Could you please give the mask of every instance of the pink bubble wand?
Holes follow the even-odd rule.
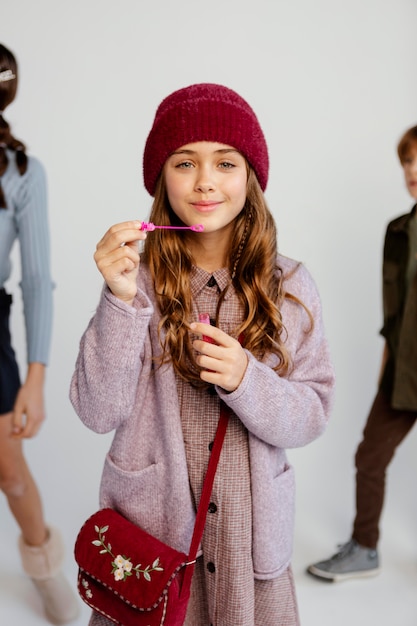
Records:
[[[200,224],[188,226],[183,226],[161,225],[156,225],[151,223],[142,222],[140,230],[150,232],[156,229],[161,229],[184,230],[190,230],[196,232],[202,232],[204,229],[204,225]]]

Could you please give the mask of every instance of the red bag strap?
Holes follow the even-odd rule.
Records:
[[[203,533],[208,510],[209,502],[211,494],[216,471],[229,419],[230,411],[225,403],[221,400],[220,409],[220,416],[205,477],[201,496],[196,516],[195,524],[189,552],[189,563],[195,561],[198,549]]]
[[[185,572],[183,583],[183,589],[186,589],[191,580],[194,569],[197,553],[202,537],[207,516],[209,503],[216,471],[228,424],[231,411],[221,399],[220,404],[220,416],[210,457],[199,503],[188,557],[188,561],[189,565]],[[243,335],[241,334],[238,339],[242,345],[243,340]]]

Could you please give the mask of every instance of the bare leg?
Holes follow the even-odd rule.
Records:
[[[11,413],[0,416],[0,488],[4,493],[7,499],[9,507],[21,530],[25,542],[29,545],[42,545],[47,537],[47,530],[43,515],[42,503],[37,487],[23,455],[23,446],[21,440],[11,438]]]
[[[60,570],[63,562],[64,548],[59,530],[46,526],[43,514],[43,509],[39,492],[24,457],[22,441],[11,437],[11,413],[0,416],[0,488],[5,494],[10,509],[21,531],[19,546],[23,568],[33,581],[43,601],[46,616],[52,624],[64,624],[75,619],[79,612],[78,601],[73,590]]]

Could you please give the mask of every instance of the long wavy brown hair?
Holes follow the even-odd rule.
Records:
[[[296,297],[286,292],[283,286],[284,274],[277,262],[277,236],[275,223],[253,170],[248,165],[248,177],[246,202],[240,214],[236,217],[230,246],[229,265],[232,282],[243,308],[242,322],[235,332],[236,337],[243,337],[242,345],[260,360],[267,354],[277,355],[276,371],[281,374],[287,373],[291,365],[285,342],[286,333],[280,309],[285,297],[303,305]],[[193,259],[184,239],[175,232],[161,229],[155,230],[145,242],[142,260],[149,266],[161,315],[159,328],[162,348],[161,363],[172,361],[175,371],[184,379],[194,384],[201,384],[198,367],[195,360],[190,337],[190,325],[192,310],[192,301],[190,283]],[[158,181],[150,218],[151,222],[164,225],[177,225],[181,224],[170,206],[162,173]],[[217,307],[216,320],[217,326],[221,307],[228,285],[220,295]],[[311,314],[307,311],[312,323]]]
[[[0,43],[0,72],[10,70],[15,77],[11,79],[0,83],[0,177],[5,171],[8,164],[8,159],[6,149],[14,151],[16,156],[16,165],[21,176],[27,171],[27,158],[25,145],[19,140],[12,135],[10,126],[3,116],[3,112],[6,108],[15,98],[17,90],[17,86],[18,68],[16,59],[12,52]],[[6,208],[6,203],[3,191],[0,183],[0,209]]]

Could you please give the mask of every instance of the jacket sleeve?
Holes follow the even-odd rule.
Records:
[[[287,332],[286,343],[292,362],[288,375],[280,376],[272,367],[272,362],[260,362],[248,352],[249,361],[245,375],[238,389],[229,394],[218,388],[219,395],[241,420],[249,432],[268,444],[282,448],[291,448],[304,446],[322,434],[327,424],[333,402],[334,372],[327,343],[324,333],[320,299],[314,282],[307,270],[301,265],[288,282],[287,290],[299,298],[308,309],[313,317],[313,328],[304,308],[296,302],[286,299],[282,309],[283,321]]]
[[[79,351],[70,387],[70,399],[76,412],[85,425],[96,432],[105,433],[114,429],[129,416],[134,406],[139,377],[142,367],[148,327],[153,310],[152,304],[144,292],[139,290],[133,306],[129,306],[112,295],[109,289],[105,286],[96,312],[81,339]]]

